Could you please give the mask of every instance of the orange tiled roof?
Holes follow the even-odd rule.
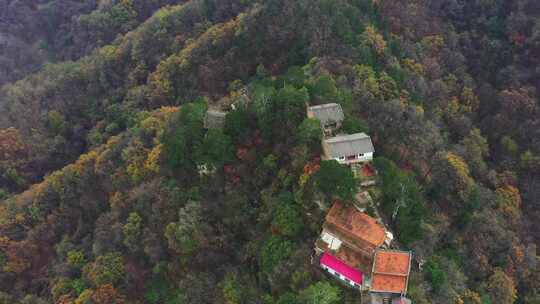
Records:
[[[376,247],[381,246],[384,242],[386,236],[385,229],[373,218],[364,213],[359,211],[352,207],[347,207],[336,201],[326,216],[326,222],[329,223],[346,232],[352,236],[367,242]]]
[[[379,250],[376,254],[373,267],[372,286],[372,291],[399,293],[405,293],[407,289],[408,276],[410,271],[411,255],[409,252],[405,252],[384,250]]]
[[[407,275],[409,270],[410,256],[410,252],[392,251],[381,250],[377,252],[375,259],[375,272],[382,273],[387,273]]]
[[[406,293],[406,288],[407,282],[406,277],[399,276],[385,275],[375,274],[372,278],[372,290],[377,292],[402,293]]]

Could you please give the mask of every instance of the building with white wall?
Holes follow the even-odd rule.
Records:
[[[355,133],[357,134],[341,135],[323,140],[323,146],[324,158],[328,160],[333,159],[342,164],[349,165],[357,163],[368,162],[373,161],[374,147],[370,137],[364,133]]]

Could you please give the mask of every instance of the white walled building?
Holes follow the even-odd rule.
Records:
[[[373,160],[374,148],[370,137],[364,133],[355,133],[357,134],[342,135],[326,139],[323,142],[324,159],[334,159],[340,163],[348,165],[356,163],[369,162]]]

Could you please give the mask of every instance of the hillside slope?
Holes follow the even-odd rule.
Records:
[[[357,303],[359,294],[336,285],[310,264],[310,254],[327,206],[336,198],[347,200],[337,186],[330,192],[318,182],[345,178],[324,179],[319,171],[320,135],[313,122],[305,119],[305,104],[340,103],[345,112],[344,132],[369,132],[375,144],[380,185],[372,193],[379,203],[379,212],[398,236],[396,246],[415,252],[409,294],[415,303],[539,303],[540,278],[536,272],[540,189],[540,123],[536,64],[538,45],[538,7],[535,1],[475,1],[267,0],[194,0],[190,1],[38,2],[7,1],[7,7],[23,17],[14,19],[1,14],[0,21],[11,25],[0,37],[24,48],[40,39],[49,43],[54,62],[25,77],[45,62],[50,54],[31,46],[21,60],[40,52],[33,62],[12,61],[15,52],[5,53],[0,65],[7,73],[0,83],[21,79],[0,88],[0,259],[0,303],[242,303]],[[62,29],[53,36],[35,29],[23,38],[23,29],[40,27],[43,14],[56,5],[67,5],[53,29]],[[204,130],[203,119],[207,107],[229,110],[223,130]],[[322,302],[314,302],[318,294],[328,295]]]
[[[2,51],[0,55],[0,86],[9,82],[14,82],[37,70],[46,63],[77,59],[88,54],[95,48],[111,43],[116,37],[134,29],[149,17],[159,8],[169,5],[182,3],[184,1],[165,0],[161,1],[98,1],[92,0],[80,1],[34,0],[30,1],[6,0],[0,6],[0,47]]]

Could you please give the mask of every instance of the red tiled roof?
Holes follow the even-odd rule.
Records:
[[[379,250],[376,254],[373,267],[372,286],[372,291],[399,293],[405,293],[407,289],[408,277],[410,269],[411,257],[410,252],[393,251],[385,250]]]
[[[376,247],[381,246],[384,242],[386,236],[385,229],[373,218],[362,212],[360,212],[356,209],[352,207],[347,207],[336,201],[326,216],[326,222],[333,225],[349,234],[351,236],[366,242]]]
[[[320,260],[320,264],[332,269],[346,278],[357,284],[362,284],[362,273],[358,270],[346,264],[342,261],[335,257],[327,253],[323,253]]]

